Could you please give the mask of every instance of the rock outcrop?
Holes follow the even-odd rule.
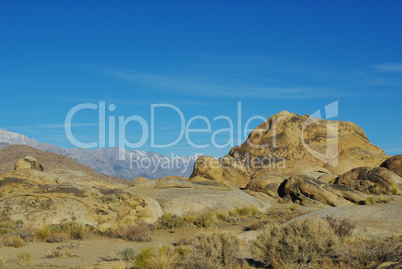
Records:
[[[124,184],[110,183],[87,175],[81,172],[63,169],[43,171],[42,165],[33,158],[23,158],[17,162],[16,169],[0,177],[0,215],[4,218],[16,221],[20,219],[32,227],[38,227],[51,224],[56,224],[73,221],[90,225],[96,228],[105,227],[121,224],[130,224],[138,222],[154,223],[162,215],[162,211],[158,203],[153,199],[137,193],[132,193]]]
[[[276,174],[288,177],[295,175],[305,175],[316,178],[329,173],[340,175],[354,168],[362,166],[375,167],[379,166],[387,157],[380,148],[370,143],[363,130],[353,123],[340,121],[333,121],[313,118],[307,115],[303,116],[283,111],[271,117],[251,132],[248,138],[242,145],[232,148],[228,155],[218,160],[207,156],[200,157],[197,161],[190,179],[196,177],[201,177],[212,180],[222,179],[236,183],[242,188],[246,187],[251,179],[265,175]]]
[[[401,177],[402,177],[402,155],[396,155],[388,159],[381,164],[381,167],[384,167],[388,169]]]
[[[368,192],[376,194],[378,192],[378,194],[384,190],[391,192],[398,192],[400,187],[402,184],[402,178],[388,169],[381,167],[377,167],[372,169],[367,167],[358,167],[342,175],[336,179],[335,183],[346,186],[353,189],[363,192]]]
[[[248,184],[246,188],[247,189],[253,191],[265,193],[272,197],[277,198],[281,196],[280,192],[280,188],[281,184],[287,179],[284,176],[275,174],[267,174],[269,175],[258,176],[252,179]]]
[[[31,169],[39,171],[44,171],[44,169],[42,165],[34,158],[30,156],[27,156],[17,161],[17,162],[15,165],[14,170]]]
[[[132,189],[134,193],[143,194],[156,200],[160,205],[164,213],[171,213],[179,216],[188,215],[199,215],[211,211],[216,211],[223,212],[246,206],[253,206],[264,213],[271,205],[272,200],[258,193],[248,193],[232,186],[223,186],[214,181],[204,181],[198,182],[190,181],[184,178],[178,177],[166,177],[159,179],[151,180],[138,184]]]

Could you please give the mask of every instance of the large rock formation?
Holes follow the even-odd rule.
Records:
[[[63,169],[44,171],[41,164],[31,157],[17,161],[16,169],[1,176],[0,181],[0,214],[2,218],[10,219],[15,221],[21,219],[26,223],[34,227],[51,224],[57,224],[72,221],[90,225],[96,228],[105,227],[121,224],[129,224],[139,222],[153,223],[162,215],[162,211],[158,203],[153,199],[140,194],[134,194],[125,185],[107,182],[87,175],[79,171]]]
[[[396,155],[388,159],[381,164],[381,166],[386,168],[393,172],[401,177],[402,177],[402,155]]]
[[[382,167],[378,167],[371,169],[367,167],[358,167],[342,175],[336,179],[335,183],[340,184],[359,191],[372,193],[381,192],[381,189],[391,192],[398,192],[400,187],[402,184],[402,178],[388,169]]]
[[[302,174],[317,178],[325,173],[342,174],[354,168],[362,166],[377,167],[387,158],[384,152],[378,147],[370,143],[364,132],[355,124],[350,122],[334,121],[313,118],[307,115],[303,116],[283,111],[271,117],[251,132],[248,138],[242,145],[232,148],[228,155],[218,160],[213,160],[209,157],[202,157],[197,161],[191,178],[199,176],[214,180],[223,179],[237,183],[244,188],[256,173],[260,175],[277,174],[288,176]]]
[[[272,200],[258,193],[248,193],[240,190],[230,184],[226,186],[219,185],[217,182],[211,181],[194,182],[181,177],[164,177],[164,178],[152,180],[136,184],[132,189],[133,193],[143,194],[156,200],[160,205],[164,213],[171,213],[178,216],[189,215],[199,215],[207,212],[214,211],[224,212],[238,208],[249,206],[255,206],[260,212],[265,212],[271,205]]]

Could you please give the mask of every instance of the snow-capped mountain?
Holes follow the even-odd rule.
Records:
[[[41,143],[22,134],[10,132],[0,128],[0,149],[12,144],[20,144],[27,145],[45,151],[53,152],[70,157],[78,162],[90,167],[96,171],[103,174],[125,178],[129,179],[133,179],[139,176],[145,177],[151,179],[171,175],[188,177],[192,172],[195,160],[200,156],[193,155],[188,157],[178,156],[165,156],[159,153],[136,150],[129,151],[117,148],[104,148],[93,150],[89,150],[81,148],[74,148],[70,149],[59,147],[45,143]]]

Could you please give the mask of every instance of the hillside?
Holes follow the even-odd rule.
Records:
[[[0,150],[8,145],[26,145],[43,151],[52,152],[67,156],[82,164],[90,167],[99,173],[115,177],[127,178],[132,180],[140,176],[150,179],[154,179],[173,175],[187,177],[191,174],[192,169],[196,159],[196,156],[185,157],[181,156],[168,157],[158,153],[139,150],[124,151],[125,160],[119,160],[120,148],[101,148],[94,150],[89,150],[82,148],[75,148],[69,149],[45,143],[41,143],[22,134],[11,132],[0,128]],[[151,166],[147,167],[132,165],[131,160],[146,163],[151,162]],[[155,165],[162,161],[170,163],[168,165]]]
[[[123,183],[126,184],[130,183],[130,180],[117,177],[112,177],[107,175],[103,175],[96,172],[91,168],[79,163],[76,161],[66,156],[50,152],[42,151],[29,146],[23,145],[10,145],[0,150],[0,174],[3,174],[12,170],[13,170],[15,164],[18,160],[27,156],[31,156],[38,160],[44,167],[45,171],[49,171],[57,169],[64,169],[76,171],[81,172],[87,175],[100,180],[107,182]]]

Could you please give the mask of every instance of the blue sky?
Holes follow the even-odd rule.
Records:
[[[43,1],[0,1],[0,114],[0,128],[24,134],[39,141],[66,147],[74,147],[66,137],[64,127],[65,117],[72,108],[83,103],[115,105],[116,110],[106,112],[106,119],[137,115],[150,124],[151,104],[166,103],[176,106],[184,115],[186,122],[194,116],[203,116],[211,122],[211,132],[191,135],[191,141],[200,144],[209,144],[213,131],[229,127],[224,120],[213,120],[215,116],[225,115],[237,122],[237,105],[241,101],[243,125],[251,116],[260,115],[266,118],[283,110],[301,114],[311,114],[335,101],[339,102],[339,120],[354,121],[365,131],[370,140],[390,154],[402,153],[401,133],[402,67],[401,1],[170,1]],[[221,145],[229,144],[221,148],[210,146],[195,150],[184,137],[172,148],[152,148],[149,139],[139,149],[167,154],[190,155],[197,152],[221,157],[246,137],[238,135],[236,123],[233,142],[226,132],[215,137]],[[155,112],[155,142],[161,144],[174,141],[180,134],[180,119],[174,109],[158,108]],[[74,115],[72,130],[77,139],[83,142],[98,141],[98,115],[96,110],[84,109]],[[132,121],[126,128],[127,140],[134,142],[139,141],[142,134],[141,125]],[[196,119],[190,127],[205,128],[206,123]],[[250,122],[250,128],[260,125],[261,119]]]

